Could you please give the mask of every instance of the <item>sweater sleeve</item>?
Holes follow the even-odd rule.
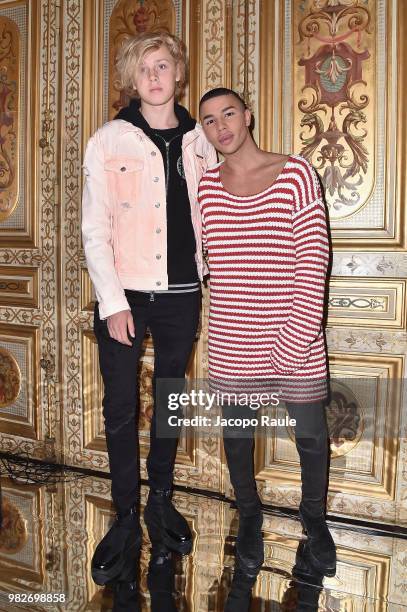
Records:
[[[277,373],[290,374],[304,366],[309,358],[312,344],[320,334],[323,314],[327,267],[329,262],[329,244],[325,208],[320,187],[315,170],[305,159],[301,158],[296,173],[296,192],[292,215],[292,225],[295,250],[295,271],[292,309],[288,319],[280,329],[276,342],[271,352],[271,362]]]
[[[104,150],[97,131],[88,142],[85,153],[83,168],[85,179],[82,201],[82,229],[83,243],[89,274],[93,283],[99,306],[100,319],[104,319],[117,312],[130,309],[127,299],[115,268],[114,261],[111,212],[107,198],[108,192],[105,176],[103,156],[100,152]]]
[[[206,234],[206,230],[205,217],[202,205],[202,182],[204,179],[204,177],[202,177],[199,183],[198,190],[198,200],[199,210],[201,215],[202,233],[202,249],[205,257],[206,257],[208,248],[207,245]]]

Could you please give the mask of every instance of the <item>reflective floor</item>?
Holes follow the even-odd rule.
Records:
[[[298,519],[266,512],[264,520],[265,563],[253,587],[251,603],[247,603],[251,586],[239,578],[232,583],[234,567],[234,544],[238,524],[236,510],[228,503],[204,496],[176,490],[172,500],[188,520],[194,535],[194,549],[189,557],[171,559],[157,571],[149,571],[149,542],[145,528],[140,570],[139,599],[142,611],[221,612],[228,597],[233,598],[232,611],[260,612],[305,610],[342,611],[401,611],[407,603],[407,537],[374,533],[342,523],[330,523],[338,554],[337,576],[323,579],[311,571],[307,562],[300,525]],[[3,527],[0,532],[0,610],[9,612],[15,610],[110,611],[113,605],[113,591],[95,585],[90,576],[90,563],[94,547],[106,531],[113,516],[110,500],[110,481],[106,478],[71,474],[55,484],[18,484],[2,476],[2,495]],[[142,487],[142,505],[146,502],[147,489]],[[136,604],[129,604],[123,610],[138,610]]]

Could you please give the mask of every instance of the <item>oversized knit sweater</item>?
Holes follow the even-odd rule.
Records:
[[[312,401],[326,397],[327,363],[322,323],[327,268],[329,260],[329,245],[324,203],[316,174],[309,162],[299,155],[291,155],[275,181],[262,192],[251,196],[235,196],[225,190],[220,179],[219,164],[206,172],[200,183],[198,196],[202,216],[204,248],[207,252],[210,275],[210,302],[208,352],[210,378],[230,382],[232,386],[234,380],[286,382],[285,399],[298,402]]]

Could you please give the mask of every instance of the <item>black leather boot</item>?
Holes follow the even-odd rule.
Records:
[[[252,596],[252,590],[257,578],[257,574],[253,575],[248,575],[245,570],[241,568],[237,561],[230,591],[224,608],[224,612],[249,612],[251,606]]]
[[[325,520],[325,502],[328,477],[327,471],[328,439],[323,434],[319,437],[295,440],[300,457],[302,482],[302,497],[299,509],[299,515],[304,531],[308,537],[309,558],[316,571],[328,576],[334,576],[336,572],[336,549]]]
[[[238,534],[236,544],[236,557],[241,571],[249,576],[256,576],[260,570],[264,561],[264,545],[262,531],[263,516],[261,510],[252,516],[240,516]]]
[[[189,554],[192,548],[192,535],[186,519],[176,510],[171,501],[171,489],[150,489],[148,499],[144,511],[144,518],[148,531],[152,547],[152,557],[171,551],[177,552],[183,555]]]
[[[308,513],[301,502],[299,510],[299,515],[304,531],[308,537],[309,558],[311,563],[316,570],[329,577],[335,576],[336,572],[336,548],[332,537],[327,526],[324,514],[317,516]]]
[[[110,582],[127,579],[127,573],[132,570],[137,560],[140,551],[142,534],[139,517],[139,513],[135,505],[126,514],[118,514],[115,521],[110,529],[98,545],[93,556],[91,565],[92,577],[95,583],[99,585],[104,585]]]

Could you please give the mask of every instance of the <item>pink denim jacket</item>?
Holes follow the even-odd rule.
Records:
[[[89,139],[86,149],[83,166],[85,178],[82,203],[82,227],[83,243],[88,269],[99,303],[99,312],[102,319],[122,310],[130,309],[123,289],[142,290],[161,290],[168,289],[166,201],[164,166],[160,151],[142,130],[127,121],[117,119],[106,123]],[[191,207],[191,215],[196,242],[196,260],[198,275],[201,280],[207,270],[202,258],[202,236],[200,212],[197,200],[198,184],[203,173],[217,161],[215,149],[206,140],[201,126],[197,125],[194,129],[184,134],[182,144],[183,163]]]

